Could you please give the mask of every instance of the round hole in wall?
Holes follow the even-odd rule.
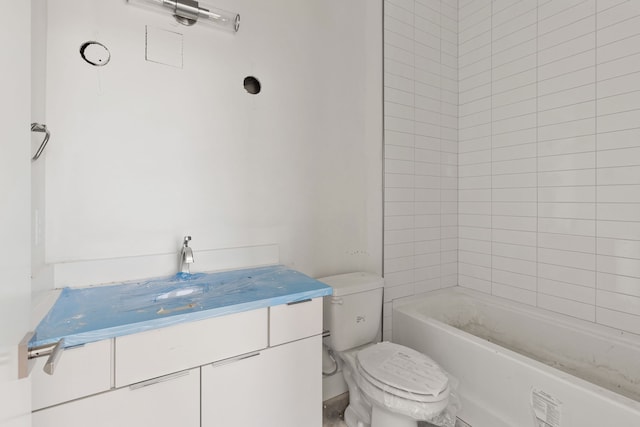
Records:
[[[261,89],[261,85],[258,79],[252,76],[249,76],[244,79],[244,87],[247,92],[254,95],[260,93]]]
[[[80,55],[85,61],[91,65],[96,66],[103,66],[107,64],[110,60],[110,53],[106,46],[96,41],[89,41],[82,44],[80,48]]]

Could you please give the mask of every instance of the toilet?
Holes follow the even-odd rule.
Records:
[[[450,390],[449,381],[445,372],[429,357],[412,349],[391,342],[377,342],[382,317],[383,287],[384,283],[381,277],[368,273],[356,272],[317,279],[333,287],[333,295],[324,298],[324,328],[331,333],[324,342],[340,362],[349,393],[349,405],[345,412],[345,421],[349,427],[416,427],[419,421],[428,421],[443,411],[448,405]]]

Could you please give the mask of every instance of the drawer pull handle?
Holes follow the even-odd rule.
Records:
[[[29,375],[28,360],[48,356],[48,358],[43,368],[44,372],[50,375],[54,374],[55,368],[58,361],[61,356],[64,349],[64,338],[63,338],[56,342],[35,347],[29,347],[29,343],[34,335],[33,330],[32,332],[27,333],[18,346],[19,358],[19,378],[25,378]]]
[[[288,302],[287,305],[294,305],[309,302],[313,300],[310,298],[301,300],[298,301]]]
[[[184,371],[175,373],[156,378],[138,383],[130,385],[129,389],[133,391],[149,386],[179,378],[190,374],[190,371]]]
[[[254,353],[249,353],[227,359],[226,359],[211,363],[211,367],[216,367],[225,365],[237,362],[243,360],[258,356],[262,353],[258,352],[252,352]]]

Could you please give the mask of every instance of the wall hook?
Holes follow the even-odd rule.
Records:
[[[37,160],[41,155],[50,138],[50,133],[45,124],[35,123],[35,122],[31,124],[31,132],[42,132],[46,134],[42,142],[34,156],[32,157],[32,161]]]

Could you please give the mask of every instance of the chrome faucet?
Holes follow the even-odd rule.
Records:
[[[184,239],[180,254],[180,271],[183,273],[190,273],[190,264],[194,262],[194,259],[192,249],[188,246],[190,239],[191,241],[191,236],[185,236]]]

